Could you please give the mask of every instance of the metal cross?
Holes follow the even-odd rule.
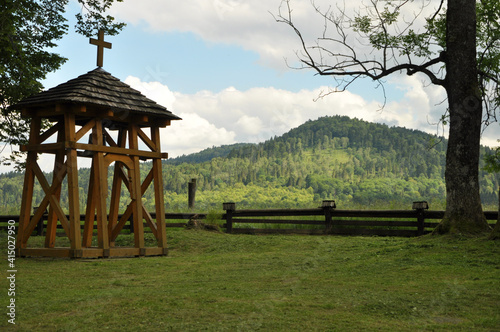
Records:
[[[98,39],[96,39],[90,38],[90,44],[96,45],[97,47],[97,66],[99,67],[103,67],[103,48],[106,48],[111,49],[112,45],[111,43],[107,42],[104,41],[104,32],[103,30],[99,30],[98,35]]]

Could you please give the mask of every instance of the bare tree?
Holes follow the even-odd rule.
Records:
[[[447,196],[446,215],[435,231],[439,233],[481,233],[490,229],[483,213],[480,198],[478,177],[480,138],[483,124],[496,120],[495,113],[499,106],[500,30],[500,2],[496,0],[462,0],[434,1],[430,0],[412,1],[369,0],[367,4],[360,1],[360,7],[353,11],[346,10],[345,4],[323,9],[314,0],[310,3],[324,23],[322,34],[311,43],[294,22],[292,0],[283,0],[275,20],[290,26],[299,38],[301,49],[297,53],[302,68],[313,68],[319,75],[332,76],[338,84],[333,92],[346,90],[356,79],[367,78],[378,82],[390,75],[403,72],[410,76],[419,73],[424,74],[432,84],[443,87],[447,93],[448,109],[442,119],[449,124],[449,135],[445,175]],[[412,10],[410,16],[401,14],[409,6]]]

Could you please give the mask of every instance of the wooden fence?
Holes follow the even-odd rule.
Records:
[[[227,233],[236,234],[311,234],[366,235],[389,236],[402,236],[407,237],[418,236],[430,233],[444,216],[444,211],[428,210],[427,202],[413,202],[413,210],[342,210],[336,209],[334,201],[323,201],[321,207],[309,209],[286,209],[236,210],[236,203],[223,203],[225,213],[220,216],[225,223],[221,224]],[[166,213],[166,227],[186,227],[190,219],[206,219],[206,213]],[[20,216],[12,215],[0,216],[0,230],[6,230],[8,222],[13,219],[17,225]],[[494,225],[498,216],[498,211],[485,211],[485,217]],[[43,234],[44,223],[43,219],[35,231],[39,236]],[[132,223],[128,223],[123,229],[133,232]],[[85,220],[85,215],[81,215],[81,220]],[[155,218],[155,214],[151,213],[152,218]],[[170,220],[178,222],[168,222]]]
[[[444,215],[444,211],[430,211],[426,202],[414,202],[411,210],[336,210],[334,201],[323,201],[322,207],[314,209],[277,209],[255,210],[237,210],[235,203],[224,203],[226,226],[227,233],[266,234],[319,234],[360,235],[395,236],[412,237],[430,233],[437,226]],[[498,215],[498,211],[488,211],[484,213],[487,220],[496,222]],[[253,227],[241,227],[248,224]]]

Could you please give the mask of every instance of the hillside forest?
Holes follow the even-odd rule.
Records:
[[[335,199],[338,208],[385,209],[389,208],[410,209],[413,201],[427,200],[432,209],[443,209],[445,200],[444,170],[447,140],[420,131],[371,123],[342,116],[331,116],[309,121],[283,135],[258,144],[238,144],[210,148],[198,153],[164,161],[163,168],[164,194],[167,212],[186,211],[188,182],[192,179],[197,179],[196,211],[205,212],[222,209],[222,202],[236,202],[238,208],[280,208],[317,207],[323,199]],[[21,202],[23,179],[23,174],[13,172],[0,175],[0,214],[18,214]],[[481,159],[480,181],[482,202],[486,209],[497,209],[499,181],[498,175],[484,171]],[[80,169],[79,176],[81,209],[84,213],[90,169]],[[154,194],[151,186],[142,197],[146,210],[154,211]],[[44,196],[41,186],[36,186],[34,196],[35,207]],[[122,191],[121,210],[125,209],[130,200],[126,191]],[[144,178],[151,168],[150,163],[142,163],[141,173]],[[63,185],[62,206],[67,206],[67,189]],[[492,154],[491,149],[481,146],[481,155]],[[109,169],[109,189],[111,185],[113,165]]]

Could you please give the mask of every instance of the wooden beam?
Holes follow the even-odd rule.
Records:
[[[97,192],[97,197],[95,197],[97,201],[97,217],[98,239],[98,247],[104,249],[105,253],[109,248],[109,241],[107,219],[107,207],[106,200],[108,188],[107,173],[107,167],[105,165],[103,152],[99,152],[94,156],[95,160],[95,164],[93,166],[97,169],[95,169]],[[97,141],[97,145],[104,145],[102,120],[97,120],[94,132],[94,137]]]
[[[114,162],[120,163],[127,167],[127,168],[131,168],[133,167],[133,163],[132,159],[128,156],[123,155],[107,154],[106,156],[105,154],[104,160],[107,166]]]
[[[50,203],[52,208],[54,208],[55,212],[59,219],[61,224],[68,236],[70,233],[70,226],[65,214],[62,209],[59,202],[53,194],[55,190],[60,184],[65,176],[58,176],[56,182],[50,187],[43,173],[37,163],[34,163],[32,166],[33,171],[36,176]],[[66,166],[60,170],[58,174],[63,174],[67,171]]]
[[[118,147],[118,145],[113,139],[109,133],[104,127],[103,129],[103,133],[104,133],[106,138],[106,142],[112,147]]]
[[[68,104],[67,107],[69,106],[69,109],[72,113],[76,115],[77,114],[83,114],[87,113],[87,109],[86,105],[79,104],[77,105],[71,105],[70,107]]]
[[[27,234],[26,229],[29,223],[31,213],[33,197],[35,175],[33,171],[33,164],[36,164],[37,156],[36,152],[29,152],[27,158],[22,198],[17,240],[16,245],[17,249],[26,248],[27,240],[31,234]],[[41,118],[34,116],[31,121],[30,128],[29,144],[33,145],[38,144],[40,129],[41,131]]]
[[[120,173],[123,173],[121,161],[116,161],[114,167],[114,171],[113,180],[110,203],[110,208],[108,222],[108,234],[110,238],[110,245],[113,245],[112,233],[116,223],[118,222],[119,202],[120,204],[122,177],[121,179]],[[118,147],[124,148],[126,144],[127,131],[124,129],[119,129],[118,134],[118,141],[117,143]],[[112,157],[115,155],[108,155],[104,158]],[[128,156],[120,156],[128,159],[131,161]],[[109,161],[108,165],[112,163]]]
[[[98,146],[98,145],[78,143],[74,141],[67,141],[63,142],[35,145],[21,145],[21,151],[26,152],[51,153],[57,153],[58,150],[66,149],[83,150],[98,152],[102,152],[108,154],[113,154],[140,157],[146,159],[168,159],[168,154],[159,152],[147,151],[117,147]]]
[[[69,215],[71,250],[82,250],[81,242],[82,240],[81,236],[80,223],[79,198],[78,174],[77,159],[77,150],[69,148],[67,151],[67,157],[66,161],[67,169],[68,191]],[[76,142],[75,125],[75,115],[71,113],[66,113],[64,117],[65,123],[65,142]]]
[[[134,226],[134,233],[135,247],[142,249],[144,248],[144,233],[143,224],[142,201],[142,196],[140,176],[140,165],[139,156],[132,156],[134,167],[130,169],[130,173],[132,179],[130,191]],[[132,122],[129,126],[129,149],[138,149],[138,125]]]
[[[150,228],[156,239],[158,240],[158,234],[157,225],[154,223],[152,218],[148,211],[147,211],[141,203],[141,205],[143,212],[144,219],[145,219],[147,224]]]
[[[44,213],[49,203],[49,196],[45,196],[40,203],[37,210],[34,215],[30,220],[25,229],[23,242],[26,243],[34,230],[37,226],[37,225]]]
[[[158,231],[157,237],[158,247],[165,248],[167,247],[167,242],[165,222],[164,190],[163,187],[162,164],[160,159],[153,159],[152,164],[153,179],[154,183],[155,203],[156,220],[156,224]],[[161,152],[161,146],[160,133],[159,126],[151,127],[151,135],[152,139],[155,144],[156,148],[156,152]]]
[[[38,143],[40,144],[42,143],[54,134],[62,129],[63,129],[63,124],[59,122],[58,123],[54,125],[39,136]]]
[[[124,172],[123,168],[119,168],[118,170],[118,174],[123,182],[127,188],[127,189],[130,193],[132,189],[131,187],[132,179],[131,175],[130,177]],[[129,168],[129,174],[131,169],[133,168]]]
[[[56,143],[40,144],[34,145],[30,144],[26,145],[21,145],[19,149],[23,152],[27,152],[46,153],[56,153],[60,150],[61,150],[65,149],[66,145],[64,142],[60,142]]]
[[[62,181],[66,175],[66,167],[64,163],[65,155],[64,151],[60,150],[55,155],[53,175],[52,182],[52,187],[57,186],[54,190],[54,195],[57,201],[60,201],[60,198],[62,186]],[[57,226],[57,220],[58,218],[54,208],[50,205],[47,221],[45,244],[45,248],[52,248],[55,246],[55,242]],[[64,140],[64,127],[62,122],[59,122],[60,129],[58,132],[58,136],[57,141],[59,142]]]
[[[113,147],[101,146],[71,142],[66,142],[66,148],[73,149],[84,150],[114,154],[118,154],[125,155],[141,157],[149,159],[158,158],[162,158],[161,153],[146,151],[139,150],[138,148],[129,148]]]
[[[155,123],[156,126],[160,128],[163,128],[171,125],[171,120],[156,120]]]
[[[95,119],[91,119],[83,126],[77,131],[75,136],[75,140],[78,141],[90,130],[94,127],[95,127],[96,121]]]
[[[90,175],[88,187],[88,193],[86,211],[85,216],[83,236],[82,247],[86,248],[92,246],[92,242],[94,225],[95,218],[96,198],[98,195],[96,186],[95,163],[95,158],[93,158]]]
[[[138,128],[138,132],[139,136],[141,139],[148,147],[151,151],[156,151],[156,144],[148,137],[147,136],[140,128]]]
[[[149,121],[149,117],[146,115],[142,115],[138,114],[133,117],[133,122],[137,124],[142,123],[148,123]]]
[[[130,203],[118,222],[113,228],[110,233],[110,242],[114,242],[126,223],[129,219],[133,212],[132,203]],[[135,233],[135,228],[134,231]]]
[[[141,195],[145,195],[144,194],[151,183],[153,179],[153,170],[152,168],[144,180],[141,186]]]

